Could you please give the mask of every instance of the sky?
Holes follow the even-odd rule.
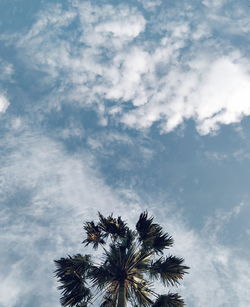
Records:
[[[147,210],[174,237],[175,245],[169,252],[185,259],[185,264],[192,267],[177,290],[183,297],[188,307],[250,307],[250,242],[250,194],[249,190],[250,168],[250,2],[226,0],[129,0],[125,1],[37,0],[0,0],[0,248],[0,307],[60,307],[53,260],[71,254],[90,252],[81,243],[84,236],[83,221],[97,219],[97,213],[121,215],[129,225],[134,225],[142,211]],[[159,287],[161,293],[169,291]]]

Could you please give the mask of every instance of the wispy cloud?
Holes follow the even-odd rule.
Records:
[[[31,131],[19,131],[16,136],[7,135],[1,142],[5,144],[5,151],[1,155],[0,181],[1,185],[1,228],[0,243],[2,247],[1,265],[1,274],[2,286],[0,292],[0,306],[29,306],[34,295],[37,306],[58,306],[58,293],[55,287],[53,259],[60,257],[63,253],[79,252],[82,233],[82,224],[84,220],[95,217],[98,210],[105,212],[125,210],[125,204],[103,182],[91,167],[91,157],[83,153],[79,156],[72,156],[65,151],[61,145],[46,137]],[[12,287],[16,290],[11,292],[11,301],[7,291]],[[134,211],[131,206],[131,217]]]
[[[214,306],[218,307],[236,305],[242,307],[248,306],[250,302],[247,292],[250,279],[248,275],[244,273],[244,267],[249,269],[250,265],[247,257],[243,256],[239,248],[228,246],[222,243],[222,229],[228,225],[233,218],[237,218],[244,205],[242,204],[236,206],[229,212],[220,212],[214,217],[209,217],[206,222],[203,229],[198,232],[193,229],[185,223],[185,220],[181,214],[177,214],[176,211],[168,211],[168,206],[163,209],[155,209],[154,213],[170,233],[172,233],[175,240],[175,244],[173,250],[176,254],[185,258],[185,262],[191,267],[189,274],[185,277],[179,290],[186,299],[187,306],[195,306],[199,307],[206,306]]]
[[[7,62],[0,59],[0,69],[1,73],[0,76],[0,80],[3,81],[7,80],[10,81],[12,77],[12,76],[14,73],[14,69],[13,65]]]
[[[185,279],[182,286],[179,290],[185,298],[188,306],[210,306],[219,307],[232,304],[242,307],[248,306],[250,297],[241,294],[248,292],[249,277],[244,273],[249,269],[249,264],[239,250],[223,245],[220,241],[220,227],[229,221],[232,216],[238,215],[241,206],[236,208],[224,219],[217,218],[211,226],[209,221],[199,233],[187,225],[181,213],[176,214],[175,207],[161,204],[152,201],[150,204],[139,198],[133,190],[113,190],[105,184],[102,177],[94,170],[91,156],[83,152],[72,156],[58,143],[34,131],[27,130],[17,131],[15,136],[6,135],[2,140],[6,145],[6,152],[1,157],[0,179],[1,185],[1,191],[6,191],[1,196],[1,229],[0,242],[2,247],[1,266],[1,274],[2,286],[0,290],[0,303],[2,307],[31,306],[35,295],[36,306],[58,306],[58,293],[53,275],[53,259],[68,254],[80,252],[85,253],[89,251],[80,245],[82,238],[82,222],[89,219],[95,219],[98,209],[105,214],[112,212],[123,216],[131,224],[137,220],[139,213],[147,208],[155,217],[175,238],[175,246],[172,252],[184,257],[187,264],[191,266],[190,274]],[[6,295],[12,288],[11,297]]]

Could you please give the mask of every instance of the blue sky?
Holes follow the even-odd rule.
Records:
[[[172,252],[183,257],[191,269],[178,290],[189,307],[249,306],[250,234],[249,216],[250,148],[250,66],[249,51],[250,13],[249,2],[224,0],[184,1],[139,0],[121,1],[60,1],[0,0],[0,202],[0,243],[1,249],[0,272],[0,307],[59,307],[59,295],[53,275],[53,259],[69,254],[89,252],[81,244],[83,236],[82,222],[96,217],[97,212],[121,214],[131,224],[137,220],[139,213],[146,209],[174,236],[176,242]]]

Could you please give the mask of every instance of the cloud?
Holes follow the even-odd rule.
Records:
[[[7,135],[1,140],[5,145],[5,151],[1,156],[0,181],[1,189],[1,228],[0,243],[3,248],[0,264],[2,285],[0,292],[0,306],[29,306],[31,300],[36,301],[36,306],[58,306],[58,293],[53,275],[54,266],[52,260],[66,253],[74,253],[83,248],[80,244],[82,235],[82,224],[84,220],[96,217],[97,211],[108,213],[112,210],[116,212],[125,211],[126,202],[121,201],[119,195],[111,191],[109,187],[105,185],[92,166],[91,157],[84,154],[72,156],[66,152],[60,144],[38,133],[25,130],[15,132],[15,136]],[[11,292],[11,301],[6,291],[12,287],[16,290]],[[128,217],[132,216],[135,209],[131,206]]]
[[[156,121],[164,120],[161,125],[163,131],[171,131],[187,119],[193,119],[197,124],[197,128],[200,134],[206,134],[218,130],[221,124],[229,124],[238,122],[245,116],[250,115],[250,109],[249,105],[250,97],[250,77],[246,68],[243,64],[234,62],[230,57],[225,57],[217,60],[211,63],[202,63],[202,67],[195,67],[195,62],[191,72],[187,73],[183,71],[173,73],[170,80],[166,80],[166,84],[171,82],[175,89],[176,94],[172,93],[173,96],[167,104],[157,99],[157,103],[153,101],[142,107],[132,111],[124,116],[123,120],[127,125],[142,128],[150,127]],[[169,93],[165,87],[157,93],[161,100],[167,99]]]
[[[203,3],[203,4],[209,7],[217,7],[215,8],[223,6],[224,3],[225,5],[225,0],[205,0],[201,2]]]
[[[213,63],[201,83],[195,96],[197,95],[197,119],[201,133],[205,134],[214,129],[218,129],[219,124],[226,124],[238,122],[245,116],[250,115],[250,108],[249,104],[250,98],[250,76],[246,68],[242,64],[233,62],[227,58],[222,58]]]
[[[168,252],[177,254],[185,259],[185,263],[191,267],[188,275],[186,275],[178,292],[182,294],[185,299],[187,306],[193,306],[197,307],[208,306],[214,306],[218,307],[236,305],[242,307],[248,306],[250,302],[248,295],[243,295],[240,293],[247,293],[250,280],[249,276],[244,273],[244,266],[248,270],[250,266],[248,258],[243,256],[240,249],[227,246],[221,242],[222,232],[221,230],[229,224],[231,219],[237,218],[242,208],[242,204],[236,206],[223,217],[219,213],[226,214],[220,211],[216,217],[209,217],[203,229],[198,232],[187,225],[182,215],[172,208],[166,206],[163,210],[157,206],[152,211],[157,218],[173,236],[175,243],[173,248]]]
[[[14,75],[14,70],[13,65],[7,62],[0,59],[0,69],[1,73],[0,76],[0,80],[3,81],[7,80],[7,81],[11,80],[13,73]]]
[[[48,10],[41,13],[39,19],[28,32],[19,41],[17,46],[28,62],[36,68],[47,72],[51,82],[59,85],[49,100],[52,108],[64,103],[75,103],[81,107],[92,106],[99,115],[101,124],[106,125],[112,120],[136,129],[146,129],[157,123],[163,133],[171,131],[188,120],[193,120],[199,133],[206,134],[215,132],[223,125],[239,122],[244,117],[250,114],[249,106],[250,94],[249,88],[250,78],[250,63],[244,55],[245,50],[235,45],[224,32],[221,36],[215,35],[216,27],[222,27],[220,20],[223,12],[207,8],[208,11],[198,10],[192,4],[187,7],[189,15],[180,14],[179,19],[175,17],[176,6],[166,9],[162,3],[154,3],[161,6],[157,21],[153,10],[147,18],[134,6],[126,4],[115,5],[105,4],[96,6],[88,2],[75,1],[66,10],[59,6],[51,6]],[[234,15],[229,12],[223,17],[223,29],[227,29],[232,21],[238,30],[246,32],[245,16],[243,10],[237,10],[237,15],[242,22],[236,25]],[[212,1],[211,6],[223,5],[223,1]]]
[[[5,95],[1,94],[0,95],[0,113],[5,113],[5,112],[7,109],[9,105],[9,102]]]
[[[116,37],[127,37],[128,39],[132,39],[139,35],[140,33],[144,31],[145,25],[145,19],[141,16],[127,16],[125,12],[124,15],[124,19],[122,19],[120,15],[116,16],[115,20],[108,21],[101,23],[100,24],[96,26],[95,31],[98,32],[105,33],[109,33],[115,36]]]
[[[169,251],[185,258],[185,263],[191,266],[190,274],[186,276],[179,290],[184,297],[188,306],[209,306],[220,307],[231,304],[241,307],[249,306],[249,295],[241,295],[248,292],[249,277],[245,273],[249,268],[249,263],[238,249],[220,244],[220,230],[231,218],[239,215],[241,207],[237,206],[222,220],[218,214],[217,219],[209,219],[204,228],[198,232],[187,225],[181,213],[176,213],[175,205],[163,204],[153,200],[149,203],[139,198],[133,190],[115,190],[108,187],[95,169],[90,155],[83,152],[75,155],[70,154],[57,142],[33,130],[24,129],[15,131],[14,135],[7,135],[0,141],[6,145],[6,150],[1,156],[0,178],[1,188],[1,223],[0,243],[2,247],[0,266],[2,286],[0,290],[0,303],[1,307],[32,306],[35,300],[37,306],[58,306],[59,295],[53,275],[54,266],[53,259],[69,254],[80,252],[85,253],[89,251],[80,244],[83,235],[82,226],[83,221],[90,219],[95,219],[98,209],[105,214],[113,212],[126,218],[129,224],[134,225],[141,211],[148,209],[164,227],[175,238],[175,247]],[[12,288],[10,302],[10,296],[5,294]],[[115,138],[120,137],[111,135],[111,141]]]
[[[144,8],[148,10],[152,10],[161,5],[162,1],[160,0],[138,0],[138,2],[140,2],[143,6]]]
[[[82,108],[93,108],[100,115],[100,124],[107,125],[111,120],[142,131],[157,123],[162,132],[172,131],[187,120],[193,120],[200,134],[213,133],[222,125],[238,122],[244,117],[249,115],[249,65],[245,50],[239,50],[230,39],[216,35],[217,22],[224,23],[223,34],[233,31],[237,36],[241,32],[245,35],[249,30],[248,21],[237,11],[239,22],[227,27],[232,20],[232,15],[226,10],[227,17],[223,18],[214,9],[222,6],[224,1],[206,1],[207,6],[213,8],[207,15],[202,11],[197,11],[192,3],[175,3],[183,8],[176,13],[176,7],[166,9],[161,1],[140,1],[149,12],[140,11],[138,7],[131,4],[94,4],[89,2],[73,1],[66,7],[52,5],[38,15],[38,20],[28,32],[23,34],[15,46],[26,64],[36,70],[46,72],[46,77],[39,81],[48,83],[53,89],[38,107],[41,112],[49,112],[53,107],[58,111],[63,103],[70,103]],[[53,259],[69,254],[89,251],[82,247],[82,222],[96,217],[97,212],[121,214],[130,224],[134,223],[142,210],[148,209],[164,227],[174,236],[175,242],[173,253],[184,257],[186,264],[191,266],[190,274],[186,276],[180,289],[189,307],[210,306],[219,307],[231,305],[242,307],[250,305],[248,293],[249,277],[245,272],[250,271],[249,262],[239,248],[227,246],[220,240],[221,230],[233,216],[237,216],[238,209],[220,218],[221,213],[208,219],[203,229],[196,230],[187,224],[182,214],[176,214],[176,207],[153,200],[147,202],[130,189],[119,190],[110,188],[95,168],[95,161],[92,155],[84,151],[72,154],[58,142],[38,131],[25,127],[22,118],[14,118],[9,122],[10,133],[1,138],[0,145],[5,148],[0,157],[0,222],[1,226],[0,239],[1,250],[0,271],[2,286],[0,290],[0,307],[33,306],[51,307],[59,305],[59,295],[53,275]],[[84,138],[93,152],[112,155],[112,143],[124,144],[144,158],[139,163],[152,159],[154,150],[139,140],[130,138],[124,133],[102,133],[90,135],[72,120],[67,128],[58,131],[63,139]],[[120,169],[135,169],[130,159],[123,159],[117,164]],[[0,112],[5,112],[9,104],[4,94],[0,100]],[[13,66],[5,66],[6,81],[13,73]],[[212,152],[208,157],[222,159],[226,157]],[[244,156],[239,151],[235,156]]]

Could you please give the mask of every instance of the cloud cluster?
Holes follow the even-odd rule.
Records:
[[[130,126],[148,127],[161,118],[166,119],[161,124],[163,131],[171,131],[179,125],[186,119],[195,119],[197,127],[200,134],[207,134],[218,129],[221,124],[228,124],[238,122],[245,116],[250,115],[250,77],[244,65],[227,57],[223,57],[211,63],[202,63],[202,68],[199,63],[193,63],[192,71],[187,73],[179,71],[169,79],[166,79],[166,86],[162,91],[157,93],[167,99],[166,94],[168,93],[167,84],[171,84],[174,88],[174,97],[171,98],[168,103],[164,103],[160,100],[149,103],[123,116],[123,121]]]
[[[245,116],[250,115],[249,101],[250,97],[250,63],[244,56],[245,50],[242,46],[240,51],[228,34],[232,29],[232,24],[235,25],[234,35],[246,35],[249,31],[244,10],[240,9],[236,10],[237,22],[234,14],[225,7],[225,13],[218,9],[224,5],[222,1],[205,1],[203,8],[197,9],[194,1],[189,5],[183,4],[183,12],[179,11],[178,5],[169,8],[156,1],[152,7],[159,7],[157,12],[151,11],[147,17],[134,6],[126,4],[113,5],[109,4],[97,5],[87,2],[74,1],[66,10],[56,5],[41,13],[37,23],[19,40],[18,47],[23,53],[24,59],[36,68],[47,72],[51,80],[60,88],[53,93],[53,105],[76,102],[80,106],[90,105],[98,112],[102,124],[107,124],[107,120],[114,120],[137,129],[145,129],[157,122],[163,132],[171,131],[189,119],[193,119],[200,134],[206,134],[218,130],[220,125],[238,122]],[[221,35],[215,34],[218,29],[222,29]],[[177,9],[179,13],[176,18]]]

